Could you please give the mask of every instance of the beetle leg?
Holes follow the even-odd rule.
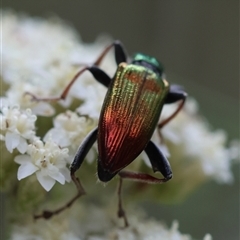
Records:
[[[125,226],[126,228],[128,225],[127,217],[122,205],[121,191],[122,187],[122,179],[124,178],[139,182],[155,184],[159,183],[163,183],[167,181],[172,177],[170,175],[169,178],[164,178],[162,179],[156,178],[148,174],[136,172],[132,172],[123,170],[118,173],[119,177],[120,175],[120,180],[118,190],[118,217],[121,218],[121,216],[124,220]]]
[[[93,64],[93,65],[98,66],[100,65],[105,56],[112,47],[114,47],[115,56],[115,60],[117,64],[118,65],[123,62],[126,62],[127,60],[127,59],[124,48],[121,42],[117,40],[115,41],[104,49],[104,50]]]
[[[160,149],[151,141],[150,140],[145,149],[145,151],[148,156],[154,172],[158,171],[162,174],[164,178],[159,179],[152,176],[148,174],[143,173],[139,173],[122,170],[117,174],[120,176],[120,180],[118,190],[118,217],[122,217],[123,218],[125,223],[125,227],[127,227],[128,223],[126,215],[124,210],[122,206],[121,190],[122,186],[122,179],[124,178],[139,182],[150,183],[155,184],[162,183],[166,182],[172,178],[172,173],[170,165],[167,159],[162,153]]]
[[[109,83],[111,82],[111,78],[102,70],[95,66],[90,66],[92,67],[85,67],[78,72],[77,72],[73,78],[65,88],[61,94],[60,96],[54,97],[46,97],[42,98],[38,97],[33,94],[29,92],[25,92],[25,95],[30,95],[34,101],[56,101],[63,100],[66,98],[69,91],[72,86],[81,74],[85,72],[86,70],[90,71],[97,81],[104,85],[104,86],[108,87]]]
[[[96,66],[100,65],[105,56],[112,47],[114,47],[115,55],[115,60],[117,64],[118,65],[123,62],[127,62],[127,59],[124,48],[121,42],[119,41],[114,41],[114,42],[105,48],[104,50],[97,59],[92,65],[93,66],[86,66],[76,73],[72,80],[70,82],[65,88],[60,96],[54,97],[49,97],[41,98],[29,92],[25,92],[25,95],[30,95],[34,101],[55,101],[64,100],[66,97],[71,87],[81,74],[87,70],[89,70],[98,82],[102,84],[107,87],[110,83],[111,82],[111,78],[103,71]],[[85,64],[80,64],[83,65],[87,65]]]
[[[123,62],[127,62],[127,56],[125,52],[124,48],[121,42],[119,41],[115,41],[114,44],[115,56],[115,60],[117,64],[118,65]]]
[[[122,177],[119,178],[118,194],[118,216],[119,218],[123,218],[124,220],[125,227],[128,227],[129,225],[126,215],[126,214],[123,208],[122,203],[122,198],[121,194],[122,186]]]
[[[60,213],[71,206],[77,199],[86,193],[84,189],[81,184],[80,180],[74,176],[75,177],[71,176],[78,190],[77,194],[66,204],[63,206],[53,211],[48,210],[44,210],[41,214],[37,215],[34,215],[34,218],[35,220],[40,218],[49,219],[53,216],[58,214]]]
[[[77,189],[77,193],[68,203],[61,207],[53,211],[46,210],[41,213],[43,214],[35,215],[34,214],[34,219],[43,218],[48,219],[52,217],[54,215],[56,215],[68,208],[79,198],[86,193],[79,179],[75,175],[75,173],[80,167],[87,154],[94,143],[96,141],[97,137],[98,128],[96,128],[90,132],[83,141],[79,148],[78,149],[73,161],[70,167],[70,171],[72,180],[74,183]]]
[[[152,168],[154,172],[159,171],[163,175],[165,180],[163,181],[167,181],[171,179],[172,177],[172,172],[170,164],[168,160],[161,151],[159,147],[154,143],[150,140],[145,149],[145,151],[149,159],[152,166]]]
[[[139,182],[152,183],[162,183],[166,182],[172,178],[172,173],[171,168],[169,162],[165,156],[163,154],[157,145],[150,140],[145,149],[144,150],[149,158],[152,168],[154,172],[158,171],[162,174],[164,178],[159,179],[152,176],[148,174],[142,173],[138,173],[126,171],[123,171],[123,170],[118,173],[120,177],[124,178],[128,178]]]
[[[114,47],[115,56],[115,60],[117,64],[118,65],[123,62],[125,62],[127,61],[127,57],[125,53],[125,50],[121,42],[117,40],[112,43],[113,44],[108,45],[98,57],[92,65],[99,66],[106,55],[109,51],[110,49]],[[81,63],[79,64],[74,64],[76,65],[85,66],[90,64]]]
[[[182,100],[181,101],[174,113],[167,118],[162,121],[162,122],[158,124],[158,129],[160,129],[175,117],[178,113],[183,107],[187,96],[187,93],[183,91],[181,86],[177,85],[172,85],[171,87],[170,85],[170,90],[165,100],[165,104],[169,104],[174,103],[180,100]]]
[[[137,172],[132,172],[123,170],[118,173],[121,178],[124,178],[139,182],[145,183],[156,184],[160,183],[164,183],[171,179],[171,176],[169,179],[165,178],[160,179],[152,176],[148,174]]]
[[[97,139],[98,127],[97,127],[94,129],[87,135],[78,149],[73,161],[70,167],[71,176],[74,175],[74,174],[80,167],[87,154],[96,140]]]

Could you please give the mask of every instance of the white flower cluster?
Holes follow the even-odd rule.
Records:
[[[73,112],[68,110],[64,113],[62,113],[57,116],[53,121],[53,123],[54,127],[47,132],[44,138],[45,142],[46,140],[51,139],[61,147],[68,147],[70,156],[70,161],[72,160],[77,149],[84,138],[92,129],[96,124],[96,122],[90,119],[83,116],[79,116],[76,112]],[[94,151],[90,151],[87,157],[90,163],[93,161],[95,156]]]
[[[175,120],[171,121],[167,126],[162,129],[162,134],[165,140],[171,142],[175,147],[180,149],[186,159],[192,164],[200,165],[199,166],[205,176],[212,178],[221,183],[231,183],[233,180],[233,175],[231,171],[231,160],[232,148],[226,148],[227,140],[227,135],[223,130],[211,131],[211,130],[205,119],[199,116],[197,102],[193,99],[189,98],[185,105],[184,109],[178,115]],[[174,111],[175,106],[170,105],[163,109],[162,117],[163,119]],[[170,161],[178,160],[176,155],[173,151],[172,157],[170,157]]]
[[[48,191],[52,188],[56,180],[62,184],[69,179],[70,174],[66,167],[70,162],[76,150],[80,143],[89,131],[96,125],[100,109],[106,90],[102,85],[97,85],[95,93],[91,83],[94,81],[89,73],[83,74],[81,80],[74,85],[63,105],[70,106],[73,97],[80,99],[83,103],[79,109],[80,115],[75,112],[67,111],[56,116],[54,120],[54,127],[49,130],[41,142],[36,135],[35,126],[37,115],[48,116],[53,115],[56,110],[50,104],[46,102],[31,101],[31,96],[24,94],[29,92],[42,97],[46,97],[60,94],[79,68],[75,65],[90,63],[94,61],[97,55],[105,45],[105,40],[100,40],[93,46],[85,44],[80,44],[79,37],[71,27],[66,25],[59,19],[51,19],[47,22],[40,19],[30,19],[25,16],[19,16],[9,12],[3,12],[2,23],[3,40],[2,38],[3,47],[1,48],[2,64],[1,72],[2,78],[9,86],[5,92],[5,96],[0,97],[1,105],[0,119],[1,127],[1,140],[5,141],[6,149],[12,153],[15,148],[22,154],[27,153],[27,155],[17,156],[15,161],[20,164],[18,175],[19,180],[35,173],[41,185]],[[114,63],[109,55],[103,63],[110,72]],[[91,163],[95,157],[95,151],[90,151],[87,157]],[[58,157],[58,161],[53,161],[55,155]],[[54,156],[49,153],[52,151],[56,151]],[[37,154],[33,154],[33,145]],[[95,98],[95,102],[92,96],[100,96]],[[88,115],[88,117],[81,117],[81,115]],[[69,153],[64,148],[68,147]]]
[[[35,173],[36,173],[37,178],[40,183],[45,190],[48,191],[52,188],[56,181],[64,185],[65,181],[70,182],[70,176],[69,171],[66,166],[66,160],[68,157],[68,148],[61,149],[56,143],[52,141],[48,141],[44,144],[41,140],[37,139],[33,143],[28,145],[27,151],[28,155],[20,155],[15,157],[15,162],[21,165],[18,170],[18,175],[17,173],[18,181]]]
[[[6,142],[6,147],[9,152],[12,153],[15,148],[21,153],[25,153],[27,149],[27,141],[32,141],[35,136],[35,122],[37,118],[36,116],[32,114],[31,109],[27,109],[23,111],[19,110],[19,106],[11,106],[3,105],[3,103],[1,100],[0,113],[0,138]]]
[[[4,94],[0,99],[0,139],[5,145],[5,149],[0,150],[13,153],[14,158],[8,160],[20,164],[18,171],[15,176],[20,180],[34,174],[41,185],[47,191],[51,190],[56,181],[62,184],[70,181],[70,174],[67,168],[79,145],[87,134],[96,126],[104,97],[107,89],[94,80],[91,74],[86,72],[75,82],[68,95],[67,99],[54,106],[47,102],[31,101],[31,96],[24,94],[28,92],[40,97],[60,96],[64,88],[79,70],[82,64],[92,64],[104,48],[112,40],[105,38],[100,39],[95,43],[87,45],[82,43],[75,30],[58,19],[45,20],[16,15],[9,12],[2,12],[2,44],[1,53],[2,59],[1,78]],[[169,157],[171,165],[182,166],[191,165],[194,170],[190,178],[185,176],[183,184],[193,183],[195,176],[201,175],[202,179],[214,178],[219,182],[228,183],[234,179],[230,169],[233,152],[226,148],[226,134],[221,131],[212,132],[206,122],[198,114],[198,109],[194,100],[189,98],[184,108],[175,119],[162,129],[160,137],[157,131],[153,134],[153,139]],[[105,233],[104,237],[94,236],[88,236],[88,239],[154,239],[191,240],[190,236],[180,234],[176,222],[170,230],[155,221],[145,223],[132,216],[132,228],[122,231],[117,228],[112,230],[100,229]],[[58,239],[86,239],[86,236],[75,235],[74,230],[66,224],[66,228],[62,228],[60,222],[55,223],[52,220],[51,224],[45,223],[50,231],[43,231],[32,223],[32,228],[16,227],[12,236],[13,240],[26,239],[53,239],[56,234],[61,234]],[[101,66],[111,77],[117,68],[112,55],[108,53]],[[164,106],[161,119],[168,117],[173,112],[176,104]],[[94,146],[87,156],[88,162],[92,162],[96,157]],[[101,218],[97,218],[99,223],[104,223],[101,219],[106,217],[101,214]],[[149,166],[149,161],[143,154],[142,157]],[[36,130],[41,132],[42,139],[37,135]],[[203,240],[210,240],[211,236],[206,236]],[[89,227],[94,219],[90,218]],[[6,161],[0,166],[4,168]],[[174,171],[180,170],[176,166]]]
[[[109,42],[104,37],[99,39],[95,45],[80,44],[79,37],[73,29],[65,24],[59,19],[51,19],[47,22],[37,18],[29,20],[29,18],[24,16],[18,16],[9,12],[3,12],[2,23],[2,46],[1,50],[2,62],[1,74],[4,81],[10,85],[9,89],[5,93],[6,98],[11,105],[18,104],[22,108],[31,108],[34,113],[38,115],[52,115],[54,111],[50,104],[41,102],[30,101],[30,96],[24,95],[27,91],[38,96],[45,97],[59,95],[79,68],[78,65],[85,64],[91,64],[104,47]],[[81,80],[75,83],[69,94],[67,99],[63,104],[70,105],[72,97],[76,97],[82,99],[89,97],[89,101],[96,92],[104,96],[104,90],[102,94],[101,93],[104,87],[100,86],[98,91],[88,94],[87,88],[93,82],[92,77],[89,73],[84,73]],[[110,73],[113,73],[115,64],[110,54],[102,64]],[[98,111],[94,112],[95,105],[90,111],[92,116],[98,117]],[[100,100],[97,105],[102,105]]]
[[[1,128],[2,132],[1,139],[5,140],[7,149],[11,152],[16,147],[21,154],[27,151],[27,141],[31,142],[35,136],[35,126],[36,116],[32,114],[43,115],[50,115],[55,112],[49,103],[31,101],[29,96],[23,93],[29,92],[42,97],[47,97],[60,94],[64,88],[79,69],[78,65],[94,62],[97,56],[110,40],[101,40],[92,45],[82,44],[74,30],[57,19],[46,21],[39,19],[30,19],[24,16],[20,17],[5,11],[2,18],[3,43],[2,60],[3,64],[2,71],[2,78],[9,86],[4,97],[1,97]],[[231,164],[229,151],[226,147],[226,135],[223,131],[211,132],[205,121],[199,115],[195,100],[189,99],[185,105],[184,110],[179,113],[177,117],[161,130],[163,139],[174,144],[179,148],[186,159],[190,159],[201,167],[200,171],[208,177],[212,177],[220,182],[231,182],[233,178],[230,168]],[[76,112],[68,111],[61,113],[53,120],[54,127],[48,131],[44,138],[45,142],[51,138],[59,147],[68,147],[71,158],[86,134],[96,125],[106,89],[94,80],[92,76],[86,71],[74,85],[69,92],[69,97],[65,102],[69,106],[73,97],[81,100],[81,104],[74,108]],[[112,74],[116,68],[114,59],[108,54],[102,65],[103,69]],[[169,145],[160,143],[159,135],[155,132],[153,139],[157,142],[167,155],[171,155],[170,161],[173,161],[174,151],[169,151]],[[162,114],[163,119],[171,114],[176,105],[166,105]],[[87,114],[87,118],[80,116]],[[90,159],[94,159],[93,152]],[[8,101],[8,106],[3,104]],[[17,103],[20,107],[14,107]]]
[[[179,230],[179,225],[177,221],[173,222],[171,227],[169,228],[164,224],[153,219],[147,221],[142,212],[137,209],[134,214],[129,215],[130,227],[122,229],[117,225],[115,217],[111,214],[113,213],[112,209],[101,209],[94,206],[89,206],[84,208],[80,206],[80,210],[76,212],[71,210],[69,213],[65,213],[64,218],[57,217],[48,221],[42,221],[38,223],[34,222],[29,224],[27,228],[20,225],[15,226],[10,240],[50,240],[55,239],[66,240],[70,239],[73,240],[77,239],[102,240],[124,240],[128,239],[135,240],[156,240],[160,239],[169,240],[192,240],[193,238],[188,234],[182,234]],[[212,240],[211,234],[206,234],[203,240]]]
[[[17,173],[18,181],[36,172],[37,179],[44,188],[48,191],[52,188],[56,180],[62,184],[70,180],[69,170],[66,168],[68,155],[68,148],[62,149],[55,143],[51,141],[47,141],[45,144],[36,137],[35,127],[36,115],[32,115],[31,109],[20,110],[19,106],[7,106],[1,101],[0,116],[0,137],[2,141],[5,141],[6,148],[11,154],[15,148],[16,149],[23,154],[15,157],[15,162],[21,164],[18,170],[18,175]]]

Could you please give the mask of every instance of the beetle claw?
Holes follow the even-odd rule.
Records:
[[[129,224],[124,210],[122,208],[118,210],[118,216],[119,218],[123,218],[124,222],[124,225],[126,225],[122,228],[125,228],[129,226]]]

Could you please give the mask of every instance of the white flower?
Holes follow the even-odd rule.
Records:
[[[29,223],[25,226],[19,224],[14,226],[11,238],[12,240],[25,239],[48,240],[55,239],[66,240],[71,239],[108,240],[165,240],[192,240],[193,238],[188,234],[184,234],[179,231],[179,225],[177,221],[173,221],[172,226],[169,228],[164,224],[153,219],[148,219],[139,209],[129,215],[130,226],[127,228],[119,228],[122,222],[120,219],[116,219],[114,210],[110,207],[107,209],[97,208],[96,206],[80,205],[79,206],[73,211],[72,209],[62,217],[57,216],[48,220],[49,221],[33,222]],[[211,240],[211,237],[208,233],[202,240]]]
[[[196,101],[190,98],[187,99],[184,109],[172,120],[168,124],[162,128],[161,132],[165,141],[168,142],[169,151],[171,156],[170,158],[170,162],[179,161],[180,158],[190,162],[201,167],[199,170],[203,172],[205,176],[210,177],[219,182],[226,183],[230,183],[233,179],[233,175],[231,171],[231,158],[229,150],[226,146],[227,138],[225,132],[220,130],[216,131],[212,131],[205,120],[198,115],[198,107]],[[164,119],[172,113],[176,109],[176,105],[173,104],[164,106],[163,112],[160,119]]]
[[[240,161],[240,141],[236,139],[234,140],[233,140],[230,142],[229,155],[231,159],[233,159],[234,162],[239,163]]]
[[[3,79],[9,83],[13,83],[19,81],[19,79],[43,86],[54,87],[57,79],[61,78],[66,73],[66,69],[69,69],[69,60],[74,50],[74,48],[78,46],[78,37],[75,31],[69,26],[65,24],[59,19],[55,18],[48,21],[42,21],[41,19],[37,18],[29,20],[30,19],[22,15],[21,16],[13,14],[9,12],[3,12],[2,22],[3,40],[3,47],[4,51],[2,51],[3,65],[2,69]]]
[[[1,75],[4,81],[10,84],[10,89],[5,93],[11,104],[19,104],[21,108],[31,108],[34,113],[38,115],[53,115],[53,108],[47,103],[42,103],[31,101],[29,96],[23,94],[27,91],[39,97],[50,97],[59,96],[63,90],[80,68],[76,65],[83,64],[92,64],[110,41],[110,38],[100,38],[93,44],[82,44],[78,35],[74,29],[56,18],[46,21],[36,18],[30,19],[24,16],[18,16],[9,12],[3,12],[2,25],[3,38],[1,51],[2,61]],[[59,103],[66,107],[70,105],[73,97],[88,101],[92,96],[92,92],[88,95],[85,88],[91,81],[96,82],[91,74],[86,72],[79,78],[69,92],[67,98]],[[108,54],[101,65],[111,75],[115,72],[116,66],[112,54]],[[90,113],[96,118],[100,115],[93,109]],[[98,97],[97,101],[101,105],[102,95],[100,92],[100,103]],[[86,112],[80,114],[89,114]]]
[[[31,107],[36,114],[43,115],[51,115],[54,109],[46,103],[40,103],[32,102],[28,96],[23,96],[24,92],[28,91],[40,97],[58,96],[76,71],[71,62],[71,55],[79,48],[78,37],[75,31],[69,26],[64,25],[59,19],[52,19],[48,21],[43,21],[37,18],[30,20],[26,17],[22,16],[18,16],[9,12],[3,12],[2,23],[3,40],[2,43],[4,51],[1,52],[3,66],[2,67],[2,76],[4,81],[11,84],[10,88],[6,94],[11,102],[20,104],[21,107]],[[49,36],[43,38],[42,36]]]
[[[20,110],[18,106],[7,106],[1,99],[0,114],[0,125],[1,135],[0,133],[1,140],[4,140],[7,148],[9,152],[13,153],[13,149],[17,148],[20,153],[25,153],[27,149],[27,140],[31,141],[35,136],[35,126],[36,116],[32,114],[31,110],[29,109],[22,111]]]
[[[80,116],[76,113],[68,110],[64,113],[58,115],[53,121],[54,127],[47,132],[44,138],[44,141],[51,139],[61,147],[68,147],[69,149],[70,159],[68,160],[71,160],[77,149],[89,132],[96,126],[96,122],[86,117]],[[95,153],[91,150],[87,156],[89,162],[93,162]]]
[[[15,157],[15,162],[21,165],[18,170],[18,175],[17,173],[18,180],[25,178],[35,173],[36,173],[37,178],[40,183],[45,190],[48,191],[52,188],[56,181],[62,184],[66,181],[70,182],[70,173],[66,166],[66,160],[68,157],[68,149],[64,148],[64,149],[59,148],[57,144],[52,141],[48,141],[44,144],[41,140],[36,139],[32,144],[28,145],[28,149],[27,151],[28,155],[20,155]]]
[[[49,92],[47,86],[43,91],[43,89],[28,83],[27,82],[24,84],[20,82],[15,82],[17,83],[12,84],[5,94],[7,96],[4,98],[0,98],[1,99],[6,99],[9,103],[11,105],[15,105],[17,104],[23,109],[31,108],[32,112],[37,115],[48,116],[50,116],[54,114],[54,109],[50,104],[46,102],[42,102],[34,101],[30,95],[24,94],[27,92],[36,94],[38,96],[44,96],[48,94],[52,94]]]
[[[94,84],[93,82],[93,84],[82,87],[82,91],[81,98],[84,99],[84,103],[77,109],[75,110],[81,114],[83,114],[87,115],[92,118],[96,120],[98,120],[102,106],[104,98],[106,94],[107,88],[98,84]]]

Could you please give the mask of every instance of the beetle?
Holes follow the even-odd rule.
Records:
[[[98,177],[101,182],[107,182],[117,175],[120,177],[118,192],[118,216],[123,218],[125,226],[128,226],[128,221],[124,210],[123,210],[121,197],[122,179],[129,179],[141,182],[150,183],[162,183],[166,182],[172,178],[172,171],[169,163],[167,159],[156,144],[150,140],[156,127],[160,129],[164,126],[177,115],[184,105],[187,94],[180,85],[170,85],[163,76],[163,66],[157,59],[141,53],[137,53],[129,64],[127,62],[127,56],[123,46],[120,41],[115,41],[106,47],[94,63],[89,66],[85,65],[74,77],[67,86],[59,97],[43,98],[39,98],[28,92],[32,99],[38,101],[55,101],[65,99],[74,82],[86,71],[90,72],[98,82],[102,84],[108,88],[101,110],[98,126],[88,134],[79,147],[70,167],[71,177],[78,190],[77,195],[63,207],[55,211],[45,211],[40,215],[36,215],[35,218],[49,218],[53,215],[58,213],[72,205],[74,201],[85,193],[80,181],[74,174],[80,168],[83,161],[93,144],[97,141],[99,153],[97,163],[97,171]],[[160,171],[164,178],[157,178],[145,173],[137,173],[124,170],[142,151],[145,151],[150,161],[154,172]],[[107,75],[99,66],[105,56],[111,48],[114,48],[117,70],[112,78]],[[181,101],[174,113],[160,123],[158,123],[162,109],[164,104],[169,104]]]

